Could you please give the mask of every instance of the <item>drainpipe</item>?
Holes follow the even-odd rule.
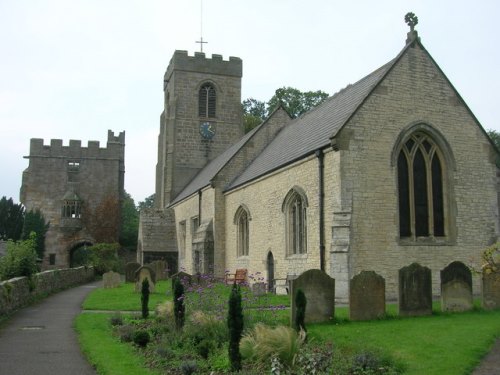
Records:
[[[198,225],[201,225],[201,221],[202,205],[202,193],[201,189],[199,190],[198,191]]]
[[[318,159],[318,184],[319,216],[319,226],[320,258],[320,269],[325,272],[325,247],[324,220],[324,155],[323,150],[319,149],[314,153]]]

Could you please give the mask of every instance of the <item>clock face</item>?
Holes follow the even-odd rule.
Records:
[[[204,139],[211,139],[214,137],[215,133],[215,125],[209,122],[204,122],[200,124],[200,133]]]

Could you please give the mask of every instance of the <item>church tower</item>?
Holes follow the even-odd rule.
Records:
[[[212,59],[206,58],[204,53],[197,52],[194,56],[188,56],[187,51],[175,51],[164,76],[164,110],[161,116],[160,133],[158,139],[158,160],[156,168],[156,192],[155,206],[160,209],[166,207],[196,174],[209,162],[241,138],[244,133],[242,122],[241,93],[242,60],[231,56],[228,61],[224,61],[221,55],[212,55]]]
[[[175,51],[164,76],[164,108],[160,120],[160,130],[158,138],[158,154],[156,168],[155,209],[141,210],[139,227],[137,259],[139,263],[144,264],[161,259],[166,260],[172,273],[177,270],[178,253],[174,212],[166,208],[207,163],[222,153],[241,138],[244,134],[242,119],[241,94],[242,60],[234,57],[224,60],[221,55],[213,55],[208,59],[202,51],[190,57],[186,51]]]

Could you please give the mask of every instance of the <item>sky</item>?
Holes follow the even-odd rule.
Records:
[[[205,55],[220,54],[227,60],[232,55],[243,59],[242,100],[251,97],[263,101],[269,100],[277,88],[288,86],[304,91],[321,90],[331,94],[360,79],[396,56],[404,46],[409,27],[404,23],[404,15],[411,10],[420,20],[416,28],[423,43],[486,130],[500,130],[500,53],[497,40],[500,0],[356,0],[348,1],[326,0],[44,0],[0,0],[0,196],[12,197],[18,203],[23,170],[27,168],[30,138],[43,138],[46,145],[53,139],[62,139],[65,146],[71,138],[81,140],[84,147],[89,140],[97,140],[105,148],[108,129],[126,133],[125,162],[125,189],[138,203],[154,192],[159,118],[163,108],[163,75],[175,50],[187,50],[191,56],[201,48],[195,43],[203,34]]]

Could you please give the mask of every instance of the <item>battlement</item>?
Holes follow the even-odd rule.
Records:
[[[52,158],[64,158],[83,159],[87,158],[100,159],[117,159],[124,160],[125,132],[121,131],[117,137],[112,130],[108,130],[108,134],[107,147],[103,148],[100,147],[100,141],[89,140],[87,147],[82,147],[82,140],[70,140],[67,146],[63,145],[63,140],[59,139],[50,139],[50,145],[45,145],[43,139],[39,138],[32,138],[30,141],[30,154],[24,158],[39,157]]]
[[[175,70],[186,71],[190,71],[208,74],[217,74],[242,78],[242,60],[237,57],[229,57],[229,60],[223,60],[222,55],[212,54],[211,58],[206,57],[205,53],[199,52],[195,52],[194,56],[189,56],[187,51],[181,50],[176,50],[169,63],[164,77],[165,81],[168,81]]]

